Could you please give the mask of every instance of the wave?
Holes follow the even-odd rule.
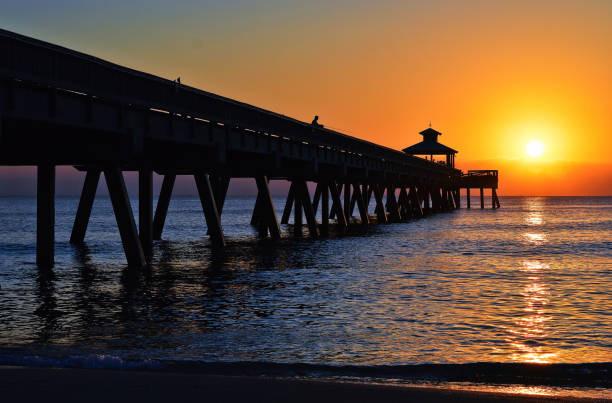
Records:
[[[455,364],[417,364],[395,365],[333,365],[302,363],[258,362],[213,362],[145,359],[126,359],[115,355],[97,354],[81,354],[58,357],[9,353],[0,355],[0,365],[11,366],[103,369],[144,370],[175,372],[188,372],[215,375],[327,378],[346,378],[373,381],[426,382],[456,382],[496,384],[515,384],[566,387],[612,388],[612,363],[548,364],[486,362]]]

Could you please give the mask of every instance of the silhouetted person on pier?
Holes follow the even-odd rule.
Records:
[[[174,86],[174,90],[176,93],[181,85],[181,79],[182,78],[178,77],[174,80],[173,81]]]
[[[313,121],[312,120],[311,124],[313,127],[314,128],[323,128],[324,126],[318,123],[319,116],[317,115],[315,115]]]

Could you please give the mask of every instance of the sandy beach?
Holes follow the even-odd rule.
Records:
[[[555,397],[546,397],[424,388],[310,380],[279,379],[260,377],[236,377],[181,373],[80,369],[63,369],[0,367],[0,388],[4,402],[106,402],[129,401],[166,402],[170,401],[185,402],[313,402],[394,402],[398,401],[431,402],[470,402],[474,401],[519,402],[594,402],[599,400]]]

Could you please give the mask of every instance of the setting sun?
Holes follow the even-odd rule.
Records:
[[[526,152],[529,157],[536,158],[541,156],[544,152],[544,144],[540,141],[536,140],[532,140],[526,144]]]

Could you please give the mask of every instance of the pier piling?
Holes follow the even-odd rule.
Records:
[[[468,186],[466,189],[466,198],[467,208],[470,209],[471,209],[471,200],[470,189]]]
[[[37,166],[37,248],[36,261],[38,266],[42,268],[50,268],[54,266],[55,220],[55,166],[50,164],[42,164]]]
[[[84,242],[86,232],[90,218],[101,173],[100,169],[90,169],[87,170],[76,214],[70,239],[70,243],[75,244],[80,244]]]
[[[159,197],[158,198],[153,224],[153,240],[161,240],[162,235],[169,206],[174,185],[177,176],[173,174],[166,174],[163,179]]]
[[[225,242],[219,214],[217,209],[213,191],[210,181],[209,175],[202,172],[194,173],[194,177],[200,200],[203,209],[208,231],[210,234],[211,242],[216,246],[224,246]]]
[[[114,212],[128,265],[138,267],[142,267],[146,265],[146,258],[140,241],[124,179],[121,171],[118,167],[104,168],[104,173]]]
[[[140,169],[139,174],[139,235],[145,256],[149,262],[150,261],[153,253],[153,172],[149,165]]]
[[[483,209],[484,209],[484,188],[481,187],[479,188],[480,192],[480,208]]]

